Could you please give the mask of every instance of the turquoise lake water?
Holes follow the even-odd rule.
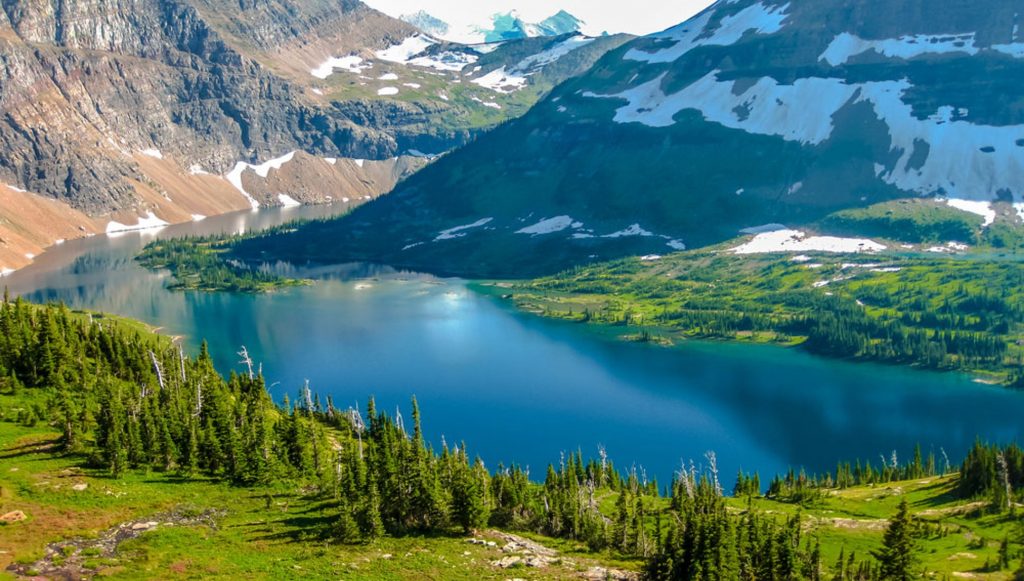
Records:
[[[70,242],[42,255],[34,265],[1,280],[13,292],[35,301],[64,301],[70,305],[138,318],[182,339],[194,353],[205,337],[221,372],[241,368],[236,353],[244,344],[262,367],[276,397],[296,392],[307,378],[321,395],[332,395],[337,407],[364,406],[372,393],[383,410],[407,409],[410,398],[416,394],[423,413],[425,433],[434,444],[464,442],[492,468],[500,462],[528,465],[539,478],[548,463],[558,463],[560,450],[580,450],[593,457],[602,444],[620,468],[641,467],[664,483],[683,461],[701,462],[706,451],[713,450],[728,481],[739,467],[766,475],[801,466],[812,472],[832,469],[838,459],[870,459],[875,465],[894,451],[907,458],[916,444],[958,462],[976,436],[1000,442],[1019,439],[1024,413],[1024,393],[974,383],[968,376],[819,359],[794,349],[697,342],[673,349],[615,342],[576,325],[544,320],[517,312],[497,299],[472,293],[464,282],[364,265],[295,270],[298,274],[317,278],[316,285],[258,296],[170,292],[164,288],[169,275],[142,270],[132,259],[145,243],[155,238],[264,228],[294,218],[330,215],[332,207],[238,213],[153,232]]]

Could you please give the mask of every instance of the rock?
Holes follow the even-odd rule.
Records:
[[[9,523],[18,522],[23,521],[27,519],[27,515],[23,511],[19,510],[15,510],[0,516],[0,522]]]
[[[523,560],[520,556],[508,556],[492,563],[494,566],[505,569],[522,564]]]
[[[77,491],[83,491],[87,489],[89,484],[85,483],[79,483],[72,486],[72,490]]]
[[[389,560],[393,558],[393,555],[391,554],[383,554],[381,557],[382,559]]]

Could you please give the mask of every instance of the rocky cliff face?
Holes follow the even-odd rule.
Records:
[[[325,31],[359,26],[374,13],[357,2],[246,2],[127,0],[117,2],[48,0],[5,2],[0,31],[0,98],[5,115],[0,120],[0,179],[26,190],[52,196],[94,216],[135,206],[137,183],[150,179],[133,158],[139,151],[173,159],[184,168],[221,175],[239,160],[260,160],[295,148],[326,155],[384,158],[398,153],[395,137],[347,118],[343,112],[306,103],[301,89],[267,69],[274,57],[286,62],[294,46],[329,41],[339,33]],[[394,25],[394,30],[377,29],[379,44],[390,34],[408,32],[403,25],[377,14],[376,19]],[[246,38],[238,47],[225,39]]]

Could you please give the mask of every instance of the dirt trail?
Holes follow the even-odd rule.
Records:
[[[125,541],[136,538],[144,533],[161,527],[180,526],[208,526],[216,529],[216,519],[223,515],[223,511],[209,510],[199,513],[178,511],[153,515],[147,518],[125,522],[104,531],[95,538],[77,538],[52,543],[47,546],[43,558],[31,564],[12,564],[6,569],[18,577],[41,577],[49,579],[75,580],[92,578],[104,567],[97,564],[115,557],[119,546]]]

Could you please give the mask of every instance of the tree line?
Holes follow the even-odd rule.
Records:
[[[704,469],[682,469],[667,486],[667,495],[641,470],[620,471],[602,451],[597,459],[587,459],[577,450],[546,469],[542,482],[521,466],[489,468],[462,443],[435,449],[424,439],[418,405],[413,398],[409,419],[379,410],[371,398],[365,410],[337,408],[330,397],[322,398],[305,385],[294,397],[274,403],[258,368],[242,349],[243,371],[224,378],[215,370],[206,344],[194,358],[167,340],[102,317],[73,312],[61,305],[35,306],[5,297],[0,309],[0,389],[31,403],[19,411],[18,422],[49,422],[61,430],[64,450],[86,456],[93,465],[116,476],[138,469],[163,471],[184,477],[220,478],[242,487],[294,483],[337,506],[328,535],[348,543],[368,542],[385,535],[466,533],[490,526],[582,541],[595,550],[610,550],[644,560],[646,574],[653,579],[820,579],[830,565],[841,579],[892,579],[920,531],[906,514],[893,521],[897,536],[878,554],[845,555],[835,565],[822,563],[819,540],[803,532],[800,515],[784,518],[760,513],[751,505],[739,512],[728,511],[713,454]],[[834,475],[816,479],[793,473],[773,479],[767,495],[794,500],[814,489],[934,475],[937,461],[918,452],[910,462],[880,467],[840,465]],[[962,495],[977,496],[1001,488],[1012,499],[1024,478],[1020,449],[988,447],[978,444],[963,465]],[[733,494],[753,498],[761,495],[760,477],[740,474]],[[613,499],[615,509],[601,511],[601,503]]]

